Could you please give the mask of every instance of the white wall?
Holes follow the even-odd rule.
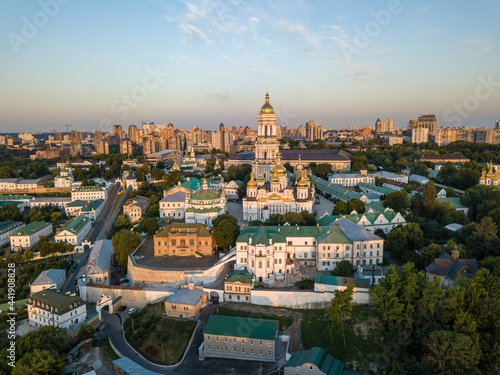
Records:
[[[251,298],[252,304],[280,307],[297,308],[323,308],[329,306],[331,301],[335,296],[333,292],[294,291],[288,291],[257,289],[252,289],[251,294]],[[369,303],[369,296],[367,292],[363,291],[359,291],[354,294],[353,299],[353,303],[358,304],[365,304]]]

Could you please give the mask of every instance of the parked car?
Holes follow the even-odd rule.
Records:
[[[127,306],[121,306],[118,310],[119,314],[120,313],[126,310],[127,308]]]
[[[129,315],[130,314],[131,314],[137,311],[138,309],[135,307],[131,308],[128,310]]]

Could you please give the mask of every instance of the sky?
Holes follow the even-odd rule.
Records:
[[[147,0],[80,1],[74,0],[5,0],[0,2],[0,132],[67,130],[61,125],[68,124],[79,130],[110,129],[113,124],[170,123],[183,130],[197,125],[206,130],[216,129],[221,122],[228,126],[256,126],[256,119],[267,89],[281,126],[295,127],[311,119],[327,128],[373,125],[377,118],[394,118],[397,126],[402,127],[422,114],[436,113],[439,126],[493,126],[500,117],[500,55],[499,51],[500,1],[490,0],[473,2],[463,0],[421,1],[275,0],[271,1]]]

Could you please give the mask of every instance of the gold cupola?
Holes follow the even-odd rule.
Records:
[[[269,100],[269,94],[267,91],[265,98],[265,102],[260,111],[261,114],[274,114],[274,108],[270,105]]]

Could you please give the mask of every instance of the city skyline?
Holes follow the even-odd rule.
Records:
[[[394,118],[396,127],[406,126],[409,120],[428,113],[436,114],[439,126],[493,126],[500,116],[495,105],[500,98],[500,78],[497,33],[499,4],[493,1],[482,2],[482,7],[466,2],[417,3],[405,1],[390,1],[382,4],[337,2],[256,2],[249,5],[237,0],[217,2],[197,1],[172,3],[159,1],[107,3],[46,0],[22,5],[13,1],[2,2],[1,42],[0,75],[2,82],[0,132],[23,131],[48,132],[52,126],[68,123],[78,130],[111,129],[113,124],[141,126],[141,122],[170,123],[184,130],[198,125],[205,130],[215,130],[221,122],[228,126],[256,126],[258,112],[268,88],[280,125],[294,128],[311,119],[327,128],[374,125],[377,118]]]

